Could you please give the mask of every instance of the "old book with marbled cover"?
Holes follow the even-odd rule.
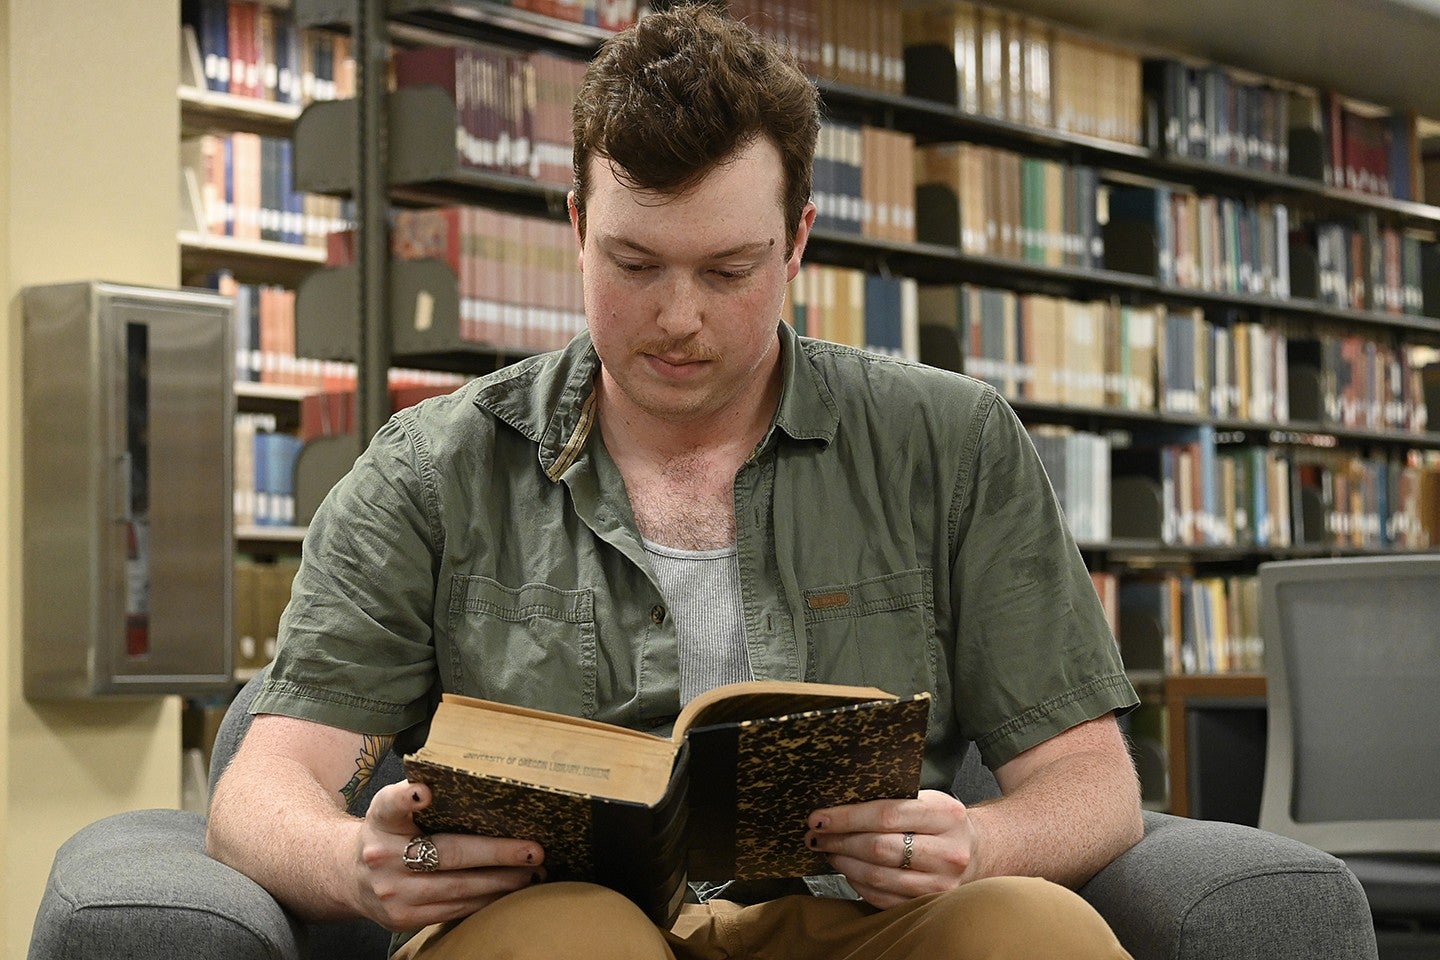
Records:
[[[816,684],[756,681],[719,687],[696,698],[681,711],[670,739],[580,718],[446,694],[438,708],[425,746],[404,759],[408,779],[430,785],[434,800],[415,820],[428,832],[461,832],[532,839],[544,846],[547,878],[595,881],[625,894],[663,926],[672,921],[683,899],[686,880],[770,879],[832,872],[825,860],[802,843],[809,812],[821,807],[876,799],[913,797],[918,792],[930,694],[897,697],[877,689]]]

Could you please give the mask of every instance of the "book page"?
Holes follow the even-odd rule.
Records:
[[[714,688],[692,699],[681,711],[674,729],[674,738],[677,742],[683,739],[687,731],[698,726],[763,718],[854,703],[897,699],[894,695],[877,688],[788,681],[748,681]]]
[[[670,776],[676,748],[672,741],[619,727],[500,704],[447,696],[436,711],[427,740],[414,757],[482,775],[606,798],[652,804],[662,796]]]

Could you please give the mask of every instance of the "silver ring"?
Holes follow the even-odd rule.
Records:
[[[899,868],[903,870],[907,870],[911,868],[914,851],[914,832],[904,832],[902,835],[903,853]]]
[[[439,858],[438,849],[430,837],[422,834],[411,839],[407,844],[402,855],[403,862],[408,869],[415,872],[433,872],[437,870],[439,865]]]

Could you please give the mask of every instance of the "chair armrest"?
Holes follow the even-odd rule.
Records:
[[[30,960],[95,960],[118,957],[157,958],[183,957],[187,960],[298,960],[301,954],[296,924],[261,886],[205,854],[203,817],[174,810],[145,810],[114,815],[83,828],[58,850],[36,918],[29,953]]]
[[[1374,960],[1378,954],[1367,900],[1357,880],[1341,861],[1300,842],[1248,827],[1219,822],[1192,820],[1146,812],[1144,838],[1089,881],[1079,892],[1101,913],[1136,960],[1277,960],[1324,957],[1328,960]]]

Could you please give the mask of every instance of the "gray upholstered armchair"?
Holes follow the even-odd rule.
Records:
[[[83,829],[59,850],[35,924],[29,960],[97,960],[116,957],[199,960],[289,960],[294,957],[383,959],[389,936],[376,925],[361,921],[309,926],[290,918],[261,887],[205,855],[203,817],[169,809],[118,814]],[[1145,838],[1089,882],[1080,892],[1105,916],[1136,960],[1313,960],[1358,960],[1377,956],[1367,901],[1355,878],[1339,860],[1300,843],[1246,827],[1147,813]],[[250,683],[230,709],[215,748],[211,785],[248,727],[247,707],[259,680]],[[994,793],[995,783],[978,763],[967,763],[956,792],[972,801]],[[380,769],[376,785],[400,778],[399,760],[392,755]],[[360,812],[370,803],[368,794],[356,801]]]

